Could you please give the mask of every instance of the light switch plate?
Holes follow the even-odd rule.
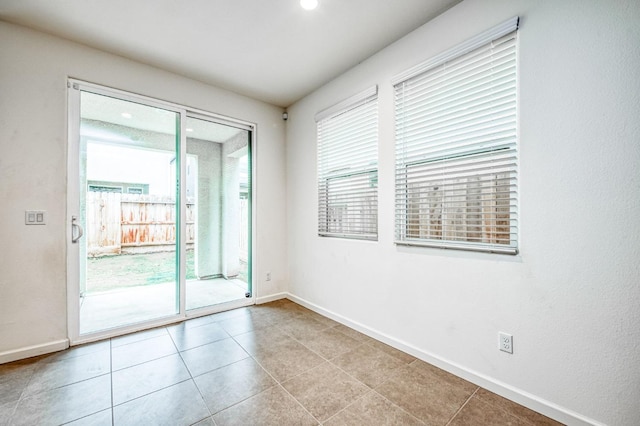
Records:
[[[46,225],[46,211],[38,210],[26,210],[25,213],[25,225]]]

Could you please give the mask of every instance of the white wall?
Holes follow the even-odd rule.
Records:
[[[269,105],[138,63],[14,25],[0,22],[0,232],[2,240],[0,260],[0,357],[30,347],[67,339],[66,280],[67,87],[68,76],[173,102],[256,123],[257,127],[257,215],[256,262],[257,278],[263,277],[268,269],[273,274],[270,282],[257,281],[256,296],[263,297],[286,291],[285,188],[284,128],[280,109]],[[24,226],[25,209],[47,210],[48,224],[44,226]]]
[[[290,292],[300,300],[343,319],[443,367],[566,422],[594,421],[615,425],[640,425],[640,267],[640,73],[640,1],[590,1],[467,0],[290,107],[287,128],[287,205]],[[393,239],[394,133],[392,76],[517,14],[521,17],[519,41],[520,113],[520,256],[510,256],[394,246]],[[379,242],[367,242],[317,237],[316,148],[314,114],[374,84],[379,84]],[[514,355],[497,350],[498,330],[514,334]]]

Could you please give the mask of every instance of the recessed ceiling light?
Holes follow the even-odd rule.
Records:
[[[127,112],[123,112],[122,114],[121,112],[122,117],[129,119],[132,118],[132,114],[131,114]]]
[[[311,10],[315,9],[318,5],[318,0],[300,0],[300,4],[303,8],[307,10]]]
[[[193,132],[193,129],[191,128],[186,128],[186,131],[189,132]]]

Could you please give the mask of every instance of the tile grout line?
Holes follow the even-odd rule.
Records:
[[[161,389],[166,389],[172,386],[183,383],[189,380],[193,383],[209,415],[208,417],[212,419],[212,414],[210,409],[203,396],[201,391],[196,382],[192,373],[182,355],[182,353],[177,346],[173,336],[165,325],[165,328],[175,348],[180,359],[186,370],[189,375],[189,379],[177,383],[166,387]],[[194,423],[195,424],[206,419],[206,417],[199,420]],[[189,320],[185,320],[184,323]],[[202,325],[209,324],[206,323]]]
[[[367,395],[374,393],[379,396],[392,405],[411,417],[417,420],[422,424],[426,423],[410,412],[387,398],[375,389],[379,387],[391,380],[391,377],[386,377],[382,382],[375,386],[369,386],[330,360],[328,362],[333,366],[364,386],[369,389],[369,390],[345,407],[334,414],[334,416],[343,411]],[[388,356],[392,357],[392,356],[369,344],[365,341],[359,341],[360,345],[357,346],[356,349],[364,345],[365,345],[372,349],[380,352]],[[399,367],[398,367],[391,371],[394,372],[400,369],[409,367],[418,361],[417,357],[411,362]],[[336,359],[339,355],[331,359]]]
[[[21,392],[20,396],[18,400],[18,403],[15,408],[16,409],[20,402],[25,399],[42,392],[46,391],[46,390],[34,393],[30,395],[25,395],[25,393],[29,388],[36,375],[43,369],[43,365],[41,365],[42,359],[38,359],[35,364],[36,364],[29,378],[29,380]]]
[[[497,410],[510,417],[512,417],[518,420],[522,423],[524,423],[531,426],[535,426],[535,423],[531,423],[528,418],[524,418],[504,408],[503,407],[481,398],[477,398],[478,403],[492,407]],[[480,386],[477,390],[483,389]]]
[[[375,386],[369,386],[356,377],[351,374],[332,361],[337,358],[351,351],[348,351],[335,357],[328,361],[335,367],[363,385],[371,390],[375,390],[375,388],[380,386],[384,384],[391,379],[387,376],[382,382]],[[352,350],[352,351],[365,345],[374,350],[382,353],[386,355],[391,357],[391,356],[376,348],[369,345],[365,342],[359,342],[362,343]],[[404,367],[410,366],[415,360],[410,363],[396,368],[391,371],[394,372]],[[398,405],[390,401],[392,404],[397,406]],[[376,393],[383,396],[377,392]]]
[[[281,384],[284,383],[276,379],[253,355],[248,353],[240,343],[235,340],[233,335],[232,338],[252,359],[257,364],[277,383],[275,385],[261,392],[260,393],[264,392],[276,386],[278,386],[288,395],[306,412],[319,424],[322,424],[307,408]],[[323,355],[318,354],[296,339],[296,338],[285,331],[280,330],[278,326],[274,324],[278,329],[280,331],[298,343],[318,356],[326,362],[331,363],[322,356]],[[284,380],[285,381],[291,380],[307,372],[319,367],[322,363],[320,364]],[[259,394],[259,393],[244,400],[245,401],[250,398]],[[255,332],[252,330],[248,332]]]
[[[117,370],[120,371],[142,365],[146,363],[155,361],[175,355],[178,355],[189,375],[189,378],[179,382],[161,388],[129,400],[118,405],[121,405],[169,388],[178,384],[184,383],[190,380],[193,382],[209,414],[209,416],[199,420],[196,423],[200,422],[208,418],[215,422],[212,417],[213,415],[205,401],[204,403],[204,398],[200,389],[197,385],[194,377],[191,371],[187,366],[182,354],[185,351],[180,351],[172,334],[168,329],[168,326],[163,326],[164,331],[169,337],[177,353],[167,355]],[[205,345],[230,338],[235,341],[231,335],[227,331],[223,329],[227,335],[227,337],[211,342],[191,348],[185,349],[186,350],[194,349]],[[147,338],[117,346],[120,347],[152,339],[158,337],[164,337],[162,336],[154,336]],[[218,322],[212,320],[193,327],[195,329],[200,327],[217,323]],[[112,383],[112,404],[111,408],[112,412],[112,425],[114,421],[113,412],[114,405],[113,404],[113,380]],[[206,372],[205,374],[225,367],[224,365],[220,367]],[[232,317],[231,319],[241,316],[240,315]],[[183,323],[190,321],[188,319],[182,322]],[[242,360],[227,365],[231,365]],[[245,351],[249,357],[251,356]]]
[[[351,351],[346,351],[330,359],[326,358],[321,354],[309,347],[292,335],[283,330],[282,332],[303,346],[310,351],[319,356],[331,365],[352,379],[364,386],[369,391],[365,392],[349,404],[341,409],[326,420],[327,421],[332,418],[372,392],[374,392],[388,402],[399,409],[406,414],[424,424],[422,421],[415,416],[377,392],[374,388],[369,386],[334,363],[332,360]],[[374,350],[384,354],[390,357],[395,358],[365,341],[356,339],[339,330],[336,330],[340,333],[355,340],[358,344],[352,351],[363,346],[366,346]],[[315,366],[286,380],[290,380],[316,368],[320,366]],[[342,325],[339,323],[314,333],[321,333],[327,330]],[[417,361],[417,358],[404,366],[409,366]],[[379,386],[391,379],[388,378],[378,385]],[[394,371],[403,367],[402,366],[392,370]]]
[[[213,418],[213,415],[217,414],[237,405],[253,397],[278,385],[279,383],[272,375],[272,374],[263,367],[253,355],[251,355],[237,340],[236,342],[235,336],[231,336],[231,338],[237,345],[241,347],[244,352],[247,353],[248,357],[241,360],[236,361],[226,366],[221,367],[202,374],[207,374],[211,372],[215,371],[243,361],[250,358],[273,380],[275,384],[267,388],[262,391],[241,400],[223,409],[218,411],[214,414],[211,415],[212,420],[217,424]],[[246,334],[245,332],[241,334]],[[249,331],[248,333],[253,331]]]
[[[333,418],[335,417],[342,412],[346,410],[353,405],[374,391],[370,387],[367,392],[365,392],[349,404],[344,407],[325,420],[326,421],[322,423],[325,423],[329,421]]]
[[[177,347],[172,335],[166,330],[166,326],[164,326],[165,330],[169,336],[173,345],[176,350],[176,353],[166,355],[137,364],[117,370],[115,371],[121,371],[139,366],[144,364],[173,356],[178,355],[189,375],[189,378],[170,385],[165,386],[159,389],[141,395],[119,404],[117,405],[123,405],[166,389],[176,385],[184,383],[191,380],[194,384],[204,403],[204,399],[200,390],[196,383],[192,374],[182,356],[181,352]],[[112,426],[114,421],[115,421],[113,413],[114,406],[113,403],[113,379],[111,383],[112,389]],[[212,417],[211,412],[207,404],[205,403],[208,412],[210,413],[208,417]],[[128,343],[129,344],[137,343],[148,339],[144,339],[139,341]],[[207,418],[199,419],[195,424]],[[164,337],[162,336],[154,336],[157,337]]]
[[[391,404],[399,409],[403,412],[407,414],[411,417],[416,419],[417,420],[422,424],[428,424],[424,421],[405,409],[389,399],[374,389],[372,389],[372,391]]]
[[[260,362],[255,356],[247,351],[235,338],[237,336],[232,336],[232,338],[248,355],[253,361],[261,367],[263,371],[269,375],[274,381],[277,385],[281,384],[281,382],[274,377]],[[293,378],[303,373],[300,373],[287,379],[288,380],[292,379]],[[253,330],[242,334],[246,334],[254,332]],[[276,385],[272,386],[273,387]]]
[[[515,418],[528,424],[531,424],[527,419],[519,416],[491,403],[486,401],[482,401],[485,405],[493,406],[511,417]],[[348,375],[357,381],[361,383],[358,379],[352,376],[348,373],[332,362],[332,360],[343,354],[341,354],[329,360],[309,347],[299,340],[292,336],[290,336],[311,351],[317,354]],[[448,426],[459,413],[468,403],[471,399],[482,388],[478,385],[475,390],[456,412],[446,424]],[[346,336],[358,341],[361,344],[357,347],[364,345],[393,357],[393,356],[375,347],[376,346],[367,341],[354,338],[340,330],[336,330]],[[416,417],[379,393],[374,387],[368,388],[377,394],[393,405],[399,408],[406,413],[417,419]],[[358,398],[346,407],[338,411],[333,417],[367,395],[372,392],[368,392]],[[320,333],[332,328],[340,326],[351,328],[341,323],[337,323],[336,325],[317,332]],[[415,358],[410,362],[404,365],[408,367],[420,361],[420,358]],[[375,387],[378,387],[390,380],[390,378],[388,378]],[[366,335],[368,338],[380,343],[385,343]],[[399,367],[393,371],[395,371],[403,367]],[[395,349],[401,352],[399,349]]]
[[[10,415],[9,416],[9,421],[7,424],[7,425],[11,425],[12,424],[11,422],[17,411],[17,409],[21,401],[21,396],[16,402],[15,400],[15,405],[12,410]]]
[[[300,401],[296,398],[279,382],[278,384],[282,390],[294,400],[298,405],[316,421],[318,425],[322,424],[311,412],[305,408]]]
[[[26,386],[21,395],[20,402],[24,399],[29,399],[41,394],[45,394],[53,392],[102,377],[109,375],[110,385],[110,391],[112,396],[111,365],[111,350],[110,339],[104,339],[109,341],[109,349],[98,350],[83,355],[71,356],[45,363],[40,360],[39,359],[36,371],[44,368],[44,365],[51,365],[57,363],[62,363],[71,360],[91,356],[101,352],[109,351],[109,371],[105,373],[94,376],[83,378],[83,379],[49,388],[45,388],[23,398],[22,396],[27,388]],[[112,409],[112,398],[110,401],[109,407],[93,412],[86,414],[74,419],[70,419],[62,424],[67,424],[82,419],[86,418],[101,412]],[[68,347],[67,349],[52,353],[55,354],[62,353],[73,349]],[[30,377],[29,384],[35,375],[35,370],[34,374]],[[16,405],[13,415],[15,415],[18,405]]]
[[[389,381],[392,378],[388,377],[375,387],[370,387],[344,370],[339,366],[332,362],[332,360],[350,351],[348,351],[327,360],[330,364],[369,389],[371,391],[365,393],[348,405],[334,414],[331,418],[343,411],[361,399],[373,392],[384,399],[386,401],[399,409],[403,412],[415,419],[424,425],[424,422],[411,413],[379,393],[376,389]],[[368,346],[370,348],[393,358],[398,359],[377,348],[373,345],[366,341],[363,341],[352,338],[360,343],[354,350],[364,345]],[[480,387],[477,387],[471,395],[459,409],[454,414],[447,424],[448,426],[458,413],[476,393]],[[414,357],[412,361],[394,369],[393,372],[417,363],[419,359]],[[308,347],[303,342],[299,342],[306,348],[316,353],[314,350]],[[348,337],[351,337],[339,330],[337,331]],[[332,327],[336,327],[341,324],[338,323],[338,325]],[[298,341],[295,337],[291,336],[297,341]],[[326,329],[319,332],[325,331],[329,328]]]
[[[410,416],[418,420],[419,422],[425,424],[415,416],[377,392],[374,387],[370,387],[359,379],[343,369],[332,361],[338,357],[351,351],[346,351],[332,358],[328,359],[307,346],[302,342],[290,336],[295,340],[301,344],[306,348],[319,356],[332,366],[369,390],[365,392],[349,404],[341,409],[325,420],[325,422],[337,415],[361,399],[373,392],[374,392],[391,404]],[[352,351],[365,345],[374,350],[382,353],[386,355],[391,356],[378,349],[364,341],[354,339],[358,344]],[[290,380],[316,368],[320,366],[316,366],[286,380]],[[390,379],[388,378],[378,385],[379,386],[387,382]],[[407,366],[413,364],[417,359],[406,365]],[[339,330],[337,331],[348,337],[351,337],[343,333]],[[328,328],[316,333],[319,333],[333,327]],[[394,371],[403,367],[399,367],[393,370]]]
[[[361,395],[345,407],[333,414],[330,418],[342,411],[372,392],[374,392],[378,395],[382,396],[371,387],[368,386],[358,379],[345,371],[331,361],[342,354],[342,353],[331,358],[328,358],[307,345],[301,340],[294,335],[283,330],[278,325],[279,320],[270,324],[285,335],[322,359],[323,363],[327,363],[356,382],[363,386],[368,390]],[[236,336],[232,335],[227,332],[230,338],[243,349],[248,356],[268,374],[281,389],[285,391],[285,393],[293,398],[299,406],[301,406],[304,410],[306,412],[320,424],[323,424],[315,416],[308,411],[304,405],[284,387],[282,383],[293,379],[307,372],[317,368],[323,364],[320,364],[286,379],[282,382],[278,380],[258,361],[256,357],[251,354],[250,355],[235,338]],[[381,351],[378,349],[364,341],[352,338],[357,343],[357,347],[367,346],[374,350]],[[241,403],[265,391],[274,387],[273,385],[263,391],[242,400],[230,406],[225,408],[225,410]],[[394,403],[383,397],[387,401],[391,404],[412,417],[420,421],[420,420],[405,410]],[[315,332],[316,333],[321,333],[336,327],[340,323],[333,325],[328,325],[324,328]],[[260,329],[253,328],[252,329],[240,334],[254,333]],[[195,328],[205,325],[215,323],[213,321],[194,327]],[[175,346],[174,336],[169,332],[169,334]],[[347,337],[351,337],[345,333],[339,330],[337,331]],[[189,370],[189,374],[191,378],[195,382],[194,377]],[[288,321],[298,319],[296,318],[289,318]],[[182,353],[178,350],[178,351],[182,359]],[[213,413],[209,410],[212,418]]]
[[[239,345],[248,355],[248,358],[250,358],[276,383],[267,388],[255,394],[241,400],[217,412],[216,414],[225,411],[246,401],[262,393],[279,386],[299,404],[301,405],[297,399],[291,395],[273,375],[251,354],[237,341],[235,340],[235,336],[231,336],[235,343]],[[308,413],[317,421],[313,415],[307,411],[303,405],[302,407]],[[238,335],[247,334],[253,332],[253,330],[246,332]],[[213,418],[213,414],[211,417],[215,424],[217,424]]]
[[[91,413],[69,421],[62,424],[68,424],[79,420],[84,419],[97,414],[104,411],[109,410],[111,413],[111,425],[114,426],[113,397],[113,377],[112,354],[112,342],[110,337],[109,340],[109,374],[108,372],[110,383],[110,404],[109,408]],[[69,384],[58,387],[53,389],[58,389],[87,381],[92,380],[96,378],[106,376],[107,374],[106,372],[105,374],[93,377]],[[93,354],[91,353],[80,356],[88,356]]]
[[[15,401],[15,405],[13,408],[9,417],[10,421],[6,424],[11,426],[11,422],[16,413],[18,408],[25,396],[25,392],[28,388],[37,372],[40,368],[39,364],[39,360],[35,362],[36,366],[34,367],[32,372],[29,377],[29,379],[24,387],[20,393],[20,395],[17,401]]]
[[[189,375],[189,378],[163,387],[128,400],[117,405],[123,405],[155,393],[186,382],[192,380],[204,403],[204,399],[190,371],[187,366],[170,333],[166,330],[177,352],[173,354],[166,355],[161,357],[146,361],[142,363],[130,366],[116,371],[121,371],[139,366],[147,363],[152,362],[175,355],[178,355]],[[114,406],[113,403],[113,379],[112,381],[112,426],[114,426],[115,419],[113,413]],[[194,425],[206,419],[206,417],[195,422]],[[204,404],[208,412],[211,413],[206,403]],[[139,342],[131,342],[135,344]],[[161,337],[160,335],[155,337]],[[211,418],[211,415],[207,416]]]
[[[351,350],[346,351],[339,354],[331,358],[327,358],[312,348],[308,346],[302,341],[297,338],[291,334],[284,331],[282,332],[294,340],[299,343],[312,352],[333,365],[332,360],[336,358],[354,350],[364,345],[368,346],[368,347],[394,358],[396,358],[391,355],[387,354],[383,351],[371,345],[367,342],[363,340],[356,339],[339,330],[336,331],[347,337],[352,339],[359,344]],[[316,331],[315,334],[322,333],[330,329],[335,328],[344,324],[337,323],[336,325],[330,326],[322,330]],[[414,359],[411,363],[405,365],[410,365],[418,359]]]
[[[156,327],[149,329],[143,330],[136,332],[132,332],[128,334],[121,335],[114,337],[108,339],[112,341],[111,345],[112,349],[117,348],[123,347],[128,345],[138,343],[158,337],[162,337],[162,335],[153,335],[129,342],[128,342],[114,346],[113,344],[113,340],[133,335],[140,333],[148,333],[152,331],[160,328],[164,329],[166,334],[170,334],[169,333],[166,326]]]
[[[476,394],[480,388],[478,385],[475,390],[452,416],[446,424],[445,426],[449,426],[451,423],[455,418],[464,408],[471,400]]]
[[[165,390],[169,388],[177,385],[182,384],[193,379],[186,379],[181,381],[180,381],[171,385],[168,385],[156,390],[147,393],[128,400],[124,402],[118,404],[113,407],[118,407],[127,404],[131,402],[148,396],[161,391]]]

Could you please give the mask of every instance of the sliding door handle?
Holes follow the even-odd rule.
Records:
[[[72,216],[71,220],[72,228],[71,242],[74,243],[78,243],[78,242],[83,235],[84,231],[82,226],[76,221],[78,220],[77,216]],[[74,237],[74,230],[77,229],[77,236]]]

